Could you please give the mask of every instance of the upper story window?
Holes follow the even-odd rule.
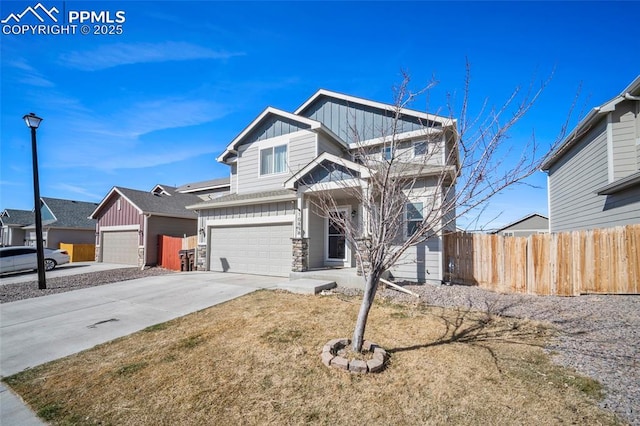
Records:
[[[426,141],[418,141],[413,143],[413,156],[416,157],[423,156],[427,154],[428,152],[428,146]]]
[[[283,173],[286,172],[287,149],[287,145],[280,145],[278,146],[271,147],[260,150],[260,174],[263,175]]]
[[[383,160],[385,160],[389,161],[392,159],[393,155],[392,147],[390,146],[384,146],[382,149],[382,156]]]

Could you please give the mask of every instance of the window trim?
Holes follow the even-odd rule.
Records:
[[[404,206],[404,235],[405,239],[409,238],[414,234],[409,234],[409,223],[412,222],[422,223],[424,221],[424,217],[425,201],[407,201]],[[408,206],[409,204],[414,205],[420,204],[419,212],[420,210],[421,217],[419,220],[415,219],[409,219],[408,214],[409,213]]]
[[[273,176],[280,175],[288,173],[288,156],[289,154],[288,143],[273,145],[259,149],[258,159],[259,159],[258,171],[260,177]],[[284,170],[276,172],[276,157],[275,153],[276,149],[284,146],[285,150],[285,159]],[[271,166],[273,171],[269,173],[263,173],[262,164],[263,166],[263,152],[269,150],[272,152],[272,162]]]

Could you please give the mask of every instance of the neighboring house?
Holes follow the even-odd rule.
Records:
[[[177,192],[196,195],[203,200],[211,200],[230,193],[230,180],[227,176],[226,178],[221,178],[199,182],[191,183],[183,185],[177,188]]]
[[[5,246],[18,246],[26,244],[25,232],[24,227],[35,222],[35,216],[33,211],[13,209],[5,209],[0,215],[0,222],[1,226],[0,231],[0,245]]]
[[[177,188],[165,185],[157,185],[149,192],[114,186],[89,217],[98,221],[95,229],[96,261],[101,262],[144,266],[157,264],[158,244],[158,235],[180,237],[197,235],[197,215],[184,207],[202,201],[196,195],[177,192]]]
[[[504,236],[527,237],[534,234],[549,233],[549,221],[547,217],[537,213],[533,213],[509,224],[491,233]]]
[[[95,220],[87,218],[97,206],[97,203],[60,199],[45,197],[41,197],[41,212],[44,246],[53,249],[59,249],[60,243],[75,244],[93,244],[95,237]],[[31,224],[23,228],[25,232],[26,245],[36,246],[36,240],[35,223],[31,221]]]
[[[292,114],[269,106],[237,136],[216,160],[230,167],[230,194],[189,206],[199,213],[198,269],[282,276],[311,269],[356,267],[354,251],[329,218],[319,215],[312,206],[313,197],[325,191],[331,191],[340,204],[335,213],[350,216],[356,221],[363,221],[363,211],[358,201],[342,189],[348,180],[366,190],[369,170],[361,164],[368,159],[356,154],[361,146],[367,146],[369,155],[379,160],[387,153],[383,148],[386,139],[382,129],[390,129],[394,106],[320,89]],[[396,137],[411,158],[438,151],[428,173],[422,169],[419,176],[432,194],[436,193],[436,180],[432,177],[455,167],[443,163],[456,144],[455,120],[403,108],[399,124],[402,130]],[[398,279],[441,282],[442,278],[442,241],[439,235],[408,251],[402,263],[390,272]],[[422,198],[427,191],[421,190],[422,195],[407,194],[407,210],[419,216],[429,200]]]
[[[622,93],[605,103],[593,109],[577,126],[543,165],[542,169],[548,173],[550,232],[557,232],[609,227],[640,223],[640,75]]]

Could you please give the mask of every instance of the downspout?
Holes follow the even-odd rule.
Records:
[[[627,100],[636,101],[640,101],[640,96],[634,96],[629,93],[626,93],[622,96]]]

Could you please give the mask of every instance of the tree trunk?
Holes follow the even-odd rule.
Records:
[[[364,294],[360,308],[352,341],[352,349],[357,352],[361,352],[364,341],[364,335],[369,313],[373,303],[379,281],[378,282],[380,274],[372,273],[369,276],[365,286]]]

